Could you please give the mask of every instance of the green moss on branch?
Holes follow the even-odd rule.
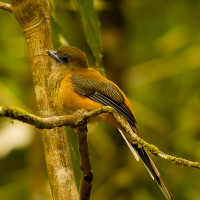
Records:
[[[108,106],[99,108],[99,109],[89,112],[83,110],[81,111],[77,111],[73,114],[71,115],[59,116],[55,116],[44,118],[39,117],[35,115],[29,113],[17,107],[13,106],[2,105],[1,107],[0,105],[0,117],[7,117],[18,120],[25,123],[35,126],[36,128],[43,129],[51,129],[57,127],[65,126],[78,127],[84,125],[86,121],[90,118],[94,117],[103,113],[110,113],[114,118],[123,130],[126,132],[130,142],[137,145],[140,149],[142,147],[149,152],[166,160],[177,165],[185,166],[189,167],[198,168],[200,169],[200,163],[198,162],[193,162],[182,158],[178,158],[167,154],[161,151],[155,146],[146,142],[139,137],[130,130],[130,126],[128,124],[124,119],[119,116],[113,108]]]

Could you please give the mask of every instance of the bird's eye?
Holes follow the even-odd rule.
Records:
[[[70,60],[69,56],[65,55],[64,55],[60,57],[62,58],[60,59],[62,59],[64,63],[68,63]]]

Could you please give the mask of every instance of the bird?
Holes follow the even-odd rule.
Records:
[[[63,46],[55,50],[49,50],[48,54],[57,61],[52,64],[52,69],[49,78],[49,86],[54,96],[55,103],[58,109],[67,114],[70,114],[78,110],[85,109],[83,110],[92,111],[104,106],[109,106],[113,107],[120,117],[124,119],[130,127],[132,132],[140,137],[138,131],[133,109],[129,101],[122,90],[114,83],[100,74],[98,71],[93,68],[89,67],[88,61],[85,53],[76,47],[68,46]],[[143,147],[139,147],[135,144],[131,143],[126,134],[113,117],[108,113],[104,113],[95,117],[92,121],[99,121],[101,120],[109,123],[118,128],[118,129],[137,161],[141,159],[144,165],[151,176],[157,183],[167,200],[172,200],[173,196],[168,188],[161,175],[148,153]]]

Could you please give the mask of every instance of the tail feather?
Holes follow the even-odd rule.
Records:
[[[130,144],[125,136],[122,131],[118,128],[118,129],[122,136],[125,141],[130,149],[136,160],[137,161],[139,161],[139,156],[135,148]]]
[[[151,176],[153,180],[155,180],[163,193],[165,196],[167,200],[172,200],[173,198],[172,194],[171,193],[163,179],[155,165],[153,161],[150,157],[148,153],[142,148],[138,148],[137,145],[131,144],[130,143],[123,132],[119,129],[118,129],[124,139],[129,147],[131,151],[135,157],[138,162],[139,158],[142,160],[144,165]],[[134,131],[132,128],[131,129]]]
[[[170,191],[167,186],[158,170],[155,165],[153,161],[150,157],[148,153],[142,148],[135,148],[135,149],[138,153],[145,166],[153,179],[154,180],[156,181],[161,190],[165,196],[167,200],[172,200],[173,198],[173,197]]]

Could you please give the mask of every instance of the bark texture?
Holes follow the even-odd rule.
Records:
[[[48,79],[50,72],[50,67],[53,61],[48,55],[47,51],[53,48],[50,25],[50,8],[48,0],[11,0],[12,6],[12,11],[21,27],[27,42],[30,60],[35,88],[36,98],[39,116],[43,117],[47,117],[59,114],[57,112],[53,102],[53,98],[48,88]],[[55,128],[51,130],[40,130],[41,132],[44,150],[45,158],[49,176],[53,199],[58,200],[74,200],[78,199],[78,195],[71,161],[69,147],[67,141],[65,128]]]

